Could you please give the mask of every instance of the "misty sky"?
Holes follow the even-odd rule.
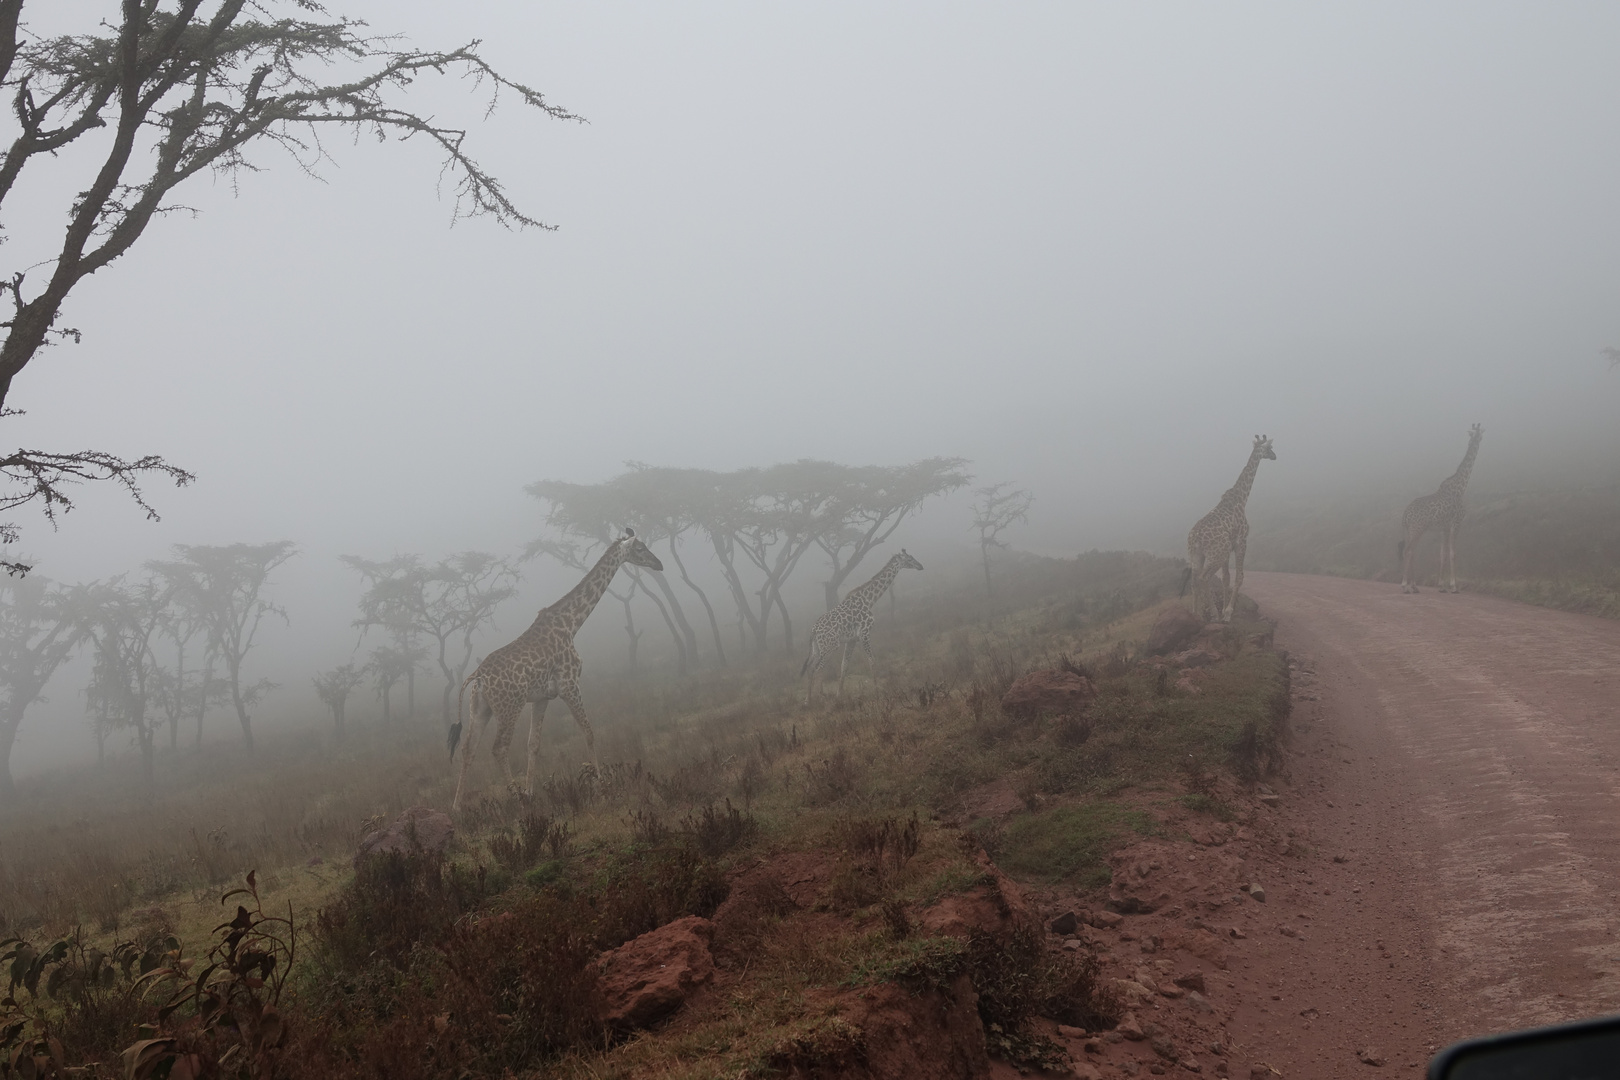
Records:
[[[454,80],[423,81],[412,104],[471,126],[470,148],[527,212],[559,228],[512,233],[479,219],[455,224],[431,147],[333,139],[318,182],[269,149],[233,184],[200,178],[179,194],[201,214],[157,221],[132,253],[75,290],[63,314],[85,342],[50,350],[15,381],[7,439],[30,447],[161,454],[199,474],[192,489],[149,489],[165,520],[153,526],[114,489],[87,490],[58,533],[27,516],[23,547],[50,577],[74,580],[125,571],[179,543],[294,538],[305,551],[281,576],[303,640],[349,644],[354,584],[334,556],[516,549],[539,530],[528,481],[605,479],[629,459],[721,469],[810,456],[860,464],[962,454],[983,480],[1021,479],[1040,499],[1021,545],[1055,553],[1126,544],[1169,551],[1234,478],[1257,431],[1274,437],[1279,460],[1261,471],[1256,501],[1368,487],[1431,491],[1461,457],[1469,423],[1485,423],[1476,487],[1614,478],[1620,382],[1598,351],[1620,341],[1620,7],[1598,4],[864,5],[445,3],[332,0],[332,7],[427,47],[480,38],[489,61],[590,122],[556,123],[507,99],[487,123],[480,94]],[[8,202],[6,258],[20,266],[47,256],[88,159],[71,154]],[[57,0],[40,31],[87,27],[111,4]],[[533,604],[559,580],[535,573]]]

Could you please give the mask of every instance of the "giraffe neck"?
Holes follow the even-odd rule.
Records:
[[[1240,509],[1245,505],[1250,493],[1261,460],[1262,460],[1260,448],[1256,446],[1236,482],[1222,497],[1221,506]]]
[[[900,571],[899,556],[895,556],[871,579],[851,592],[851,596],[856,597],[859,604],[869,607],[886,591]]]
[[[1457,471],[1441,485],[1441,492],[1450,495],[1460,497],[1466,487],[1477,452],[1479,444],[1479,440],[1471,440],[1467,451]]]
[[[617,571],[624,561],[627,548],[621,540],[611,544],[598,561],[569,593],[543,611],[537,619],[536,624],[550,615],[549,624],[563,626],[571,635],[575,634],[600,601]]]

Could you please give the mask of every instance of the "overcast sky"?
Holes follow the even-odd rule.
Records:
[[[150,488],[164,521],[154,526],[112,488],[88,490],[57,533],[26,516],[24,547],[52,578],[104,577],[184,543],[294,538],[305,554],[282,572],[304,640],[344,640],[355,589],[335,555],[517,549],[539,526],[523,485],[536,479],[602,480],[628,459],[720,469],[811,456],[858,464],[962,454],[982,478],[1023,480],[1040,499],[1022,545],[1050,552],[1143,543],[1168,552],[1238,473],[1257,431],[1275,439],[1255,500],[1374,486],[1426,492],[1455,467],[1473,421],[1487,428],[1474,484],[1500,486],[1613,478],[1620,382],[1598,351],[1620,341],[1620,7],[1610,4],[558,4],[331,0],[333,9],[436,48],[479,38],[492,64],[590,122],[553,122],[510,99],[486,122],[479,93],[455,80],[423,80],[410,103],[470,126],[469,147],[527,212],[558,229],[509,232],[486,220],[456,223],[430,146],[332,140],[317,182],[272,150],[233,185],[201,178],[180,193],[200,214],[157,221],[130,254],[74,291],[63,317],[85,340],[47,352],[14,382],[12,444],[161,454],[199,474],[192,489]],[[70,154],[8,201],[6,258],[21,265],[47,255],[87,160]],[[90,27],[112,4],[54,0],[40,31]],[[520,630],[533,606],[503,618],[503,632]]]

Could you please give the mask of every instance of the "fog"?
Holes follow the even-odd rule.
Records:
[[[631,461],[726,470],[810,457],[863,466],[959,454],[982,482],[1015,479],[1038,498],[1028,526],[1007,534],[1014,546],[1051,555],[1122,545],[1179,555],[1187,529],[1239,474],[1255,432],[1275,439],[1250,506],[1434,488],[1461,459],[1471,422],[1486,426],[1473,490],[1611,482],[1620,471],[1619,381],[1600,349],[1620,342],[1620,66],[1612,58],[1620,11],[1611,5],[1060,5],[449,4],[336,0],[332,7],[426,48],[482,39],[487,60],[589,122],[550,121],[507,96],[486,121],[484,94],[454,79],[420,81],[408,102],[469,126],[469,149],[549,231],[459,220],[431,146],[331,139],[317,181],[272,148],[232,181],[198,177],[178,193],[196,212],[157,220],[130,254],[76,288],[62,315],[84,341],[47,350],[15,380],[7,438],[16,446],[161,455],[199,475],[193,487],[148,486],[158,524],[110,486],[88,487],[56,531],[26,510],[20,547],[50,579],[72,582],[132,571],[176,545],[296,540],[302,552],[273,578],[291,625],[269,625],[249,667],[283,684],[259,709],[270,723],[323,723],[308,676],[351,657],[359,580],[337,557],[518,551],[541,531],[541,506],[522,490],[534,480],[604,481]],[[4,251],[13,267],[47,258],[87,158],[68,154],[13,198]],[[63,670],[22,727],[17,773],[92,755],[76,668]],[[969,542],[965,495],[930,503],[889,545],[954,559]],[[506,642],[578,575],[537,559],[477,651]],[[91,28],[107,5],[58,0],[38,32]],[[606,668],[617,622],[605,603],[589,627]],[[648,649],[665,632],[647,611]]]

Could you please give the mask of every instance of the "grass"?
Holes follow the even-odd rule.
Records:
[[[942,898],[986,884],[974,844],[951,822],[981,785],[1013,783],[1031,810],[974,822],[969,831],[1016,877],[1103,886],[1110,847],[1154,827],[1151,817],[1120,802],[1118,792],[1226,770],[1251,779],[1276,766],[1286,720],[1287,665],[1276,653],[1253,648],[1210,670],[1197,696],[1171,688],[1133,653],[1179,578],[1174,562],[1129,553],[1089,553],[1071,561],[1014,557],[998,570],[999,610],[989,618],[973,593],[909,594],[898,616],[885,620],[877,670],[858,665],[844,697],[803,705],[797,651],[677,679],[607,680],[589,687],[605,774],[595,780],[568,766],[588,756],[573,724],[551,723],[543,734],[544,773],[532,799],[496,787],[490,762],[475,766],[476,789],[448,855],[373,860],[356,875],[347,860],[365,829],[413,804],[447,805],[453,780],[437,730],[357,728],[342,744],[311,736],[267,738],[251,761],[220,750],[167,763],[156,797],[132,801],[134,777],[61,774],[24,783],[25,807],[0,826],[0,922],[34,940],[83,924],[97,945],[160,932],[203,943],[222,920],[218,892],[255,866],[265,909],[287,911],[304,940],[290,983],[288,1054],[328,1075],[651,1076],[767,1075],[821,1060],[829,1069],[859,1048],[828,995],[889,982],[930,993],[968,972],[1005,1056],[1035,1065],[1052,1049],[1020,1033],[1029,1015],[1103,1017],[1109,1006],[1083,970],[1050,967],[1040,942],[954,942],[915,934],[914,916]],[[653,1037],[614,1042],[589,1012],[598,952],[685,914],[713,915],[743,869],[795,852],[828,860],[828,887],[802,908],[767,888],[730,914],[714,953],[735,974],[726,993]],[[1097,674],[1098,698],[1082,731],[1065,718],[1019,720],[1001,715],[999,696],[1021,673],[1072,659]],[[1040,984],[1048,990],[1011,999],[1012,988]],[[1262,628],[1250,613],[1238,636]]]
[[[1111,876],[1105,857],[1132,834],[1150,835],[1156,830],[1149,815],[1111,802],[1101,801],[1055,807],[1016,818],[1005,830],[998,865],[1011,874],[1050,883],[1069,881],[1085,889],[1107,886]]]

